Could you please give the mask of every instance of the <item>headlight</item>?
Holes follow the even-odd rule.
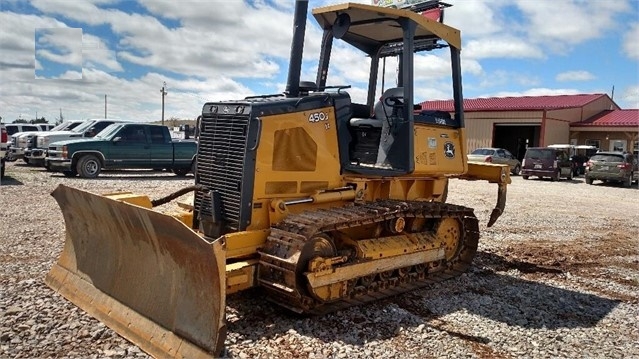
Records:
[[[42,148],[46,148],[48,144],[48,137],[38,137],[37,142],[38,147]]]

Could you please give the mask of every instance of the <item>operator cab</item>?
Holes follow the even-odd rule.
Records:
[[[441,23],[444,8],[450,5],[436,1],[428,1],[416,6],[413,13],[361,4],[344,4],[315,9],[312,13],[324,31],[317,75],[315,92],[329,93],[335,105],[337,120],[340,162],[344,172],[372,175],[392,176],[412,173],[415,167],[414,144],[414,123],[425,123],[456,128],[463,127],[460,57],[460,37],[458,31]],[[445,48],[450,48],[450,61],[452,68],[452,90],[455,106],[454,116],[442,111],[422,111],[421,106],[414,106],[414,53]],[[334,39],[338,39],[362,51],[370,60],[369,76],[366,103],[352,103],[350,96],[344,90],[350,86],[326,86]],[[384,88],[384,76],[387,58],[397,58],[398,65],[396,87]],[[425,15],[435,10],[441,14],[436,21]],[[378,75],[381,71],[381,89],[378,93]],[[311,92],[312,83],[307,83],[305,89]],[[300,83],[300,94],[303,87]]]

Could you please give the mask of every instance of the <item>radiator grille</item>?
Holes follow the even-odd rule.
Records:
[[[198,145],[197,164],[197,183],[203,185],[209,190],[214,190],[220,193],[221,201],[222,217],[226,224],[227,229],[233,231],[243,230],[245,225],[242,221],[242,197],[245,154],[247,150],[247,137],[250,115],[243,115],[227,116],[213,115],[203,117]],[[195,207],[201,218],[212,217],[211,198],[206,192],[197,192],[195,198]]]

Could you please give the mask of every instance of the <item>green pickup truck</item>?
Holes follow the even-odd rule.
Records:
[[[135,123],[117,123],[107,127],[93,138],[61,141],[49,144],[47,159],[50,170],[62,172],[66,177],[73,177],[77,175],[86,178],[94,178],[98,176],[102,169],[123,169],[130,168],[169,169],[179,176],[184,176],[190,172],[194,172],[197,143],[191,140],[172,140],[167,126]]]

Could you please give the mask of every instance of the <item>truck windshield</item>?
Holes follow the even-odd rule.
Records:
[[[116,132],[119,130],[122,125],[120,124],[111,124],[105,128],[94,137],[97,138],[103,138],[101,139],[107,138],[111,136]]]
[[[84,122],[83,122],[75,128],[71,130],[74,132],[77,132],[82,133],[89,129],[95,122],[96,121],[86,121]]]
[[[70,130],[74,127],[69,127],[75,123],[63,122],[58,125],[52,128],[50,131],[69,130]]]

